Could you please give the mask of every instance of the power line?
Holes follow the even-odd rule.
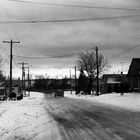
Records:
[[[111,59],[115,58],[119,56],[120,56],[120,55],[125,53],[138,47],[140,47],[140,44],[137,44],[137,45],[133,47],[123,51],[109,58]]]
[[[5,12],[8,18],[10,18],[9,12],[8,11],[5,5],[4,4],[4,8],[6,12]],[[14,34],[17,39],[18,39],[17,35],[14,29],[13,25],[10,25],[11,29],[12,29]]]
[[[46,56],[42,57],[30,56],[25,56],[17,55],[13,55],[13,56],[21,58],[30,59],[40,59],[53,58],[59,58],[68,57],[79,54],[77,53],[72,53],[74,54],[69,54],[56,56]]]
[[[0,56],[2,59],[3,60],[8,64],[11,64],[6,60],[8,59],[3,58],[5,57]]]
[[[55,56],[45,56],[41,57],[33,56],[29,56],[17,55],[13,55],[13,56],[21,58],[30,59],[40,59],[53,58],[58,58],[69,57],[80,54],[81,52],[77,52],[69,54]],[[82,51],[83,52],[85,52],[93,49],[95,48],[89,48],[89,49]]]
[[[14,55],[12,56],[18,57],[30,59],[41,59],[52,58],[56,58],[61,57],[59,58],[64,57],[65,57],[77,55],[81,52],[77,52],[77,53],[68,54],[68,55],[57,56],[53,56],[49,57],[50,56],[42,57],[37,57],[33,56],[29,57],[31,56],[26,56]],[[109,59],[113,59],[125,53],[134,49],[138,47],[140,47],[140,44],[138,44],[133,47],[123,51],[109,58]],[[86,51],[91,50],[95,48],[91,48],[87,50],[84,51]],[[43,68],[43,67],[33,67],[36,68]],[[47,67],[44,67],[44,69],[45,68]],[[83,50],[82,52],[84,52]]]
[[[2,58],[2,60],[4,60],[8,65],[10,65],[9,61],[1,55],[0,56]],[[17,63],[13,60],[17,68],[18,67]],[[3,51],[1,47],[0,48]],[[15,67],[14,65],[13,67]],[[4,53],[4,52],[3,53]]]
[[[13,56],[21,58],[30,59],[40,59],[53,58],[58,58],[69,57],[75,55],[79,54],[78,53],[74,53],[72,54],[61,55],[55,56],[46,56],[42,57],[30,56],[25,56],[17,55],[13,55]]]
[[[52,67],[48,66],[45,67],[41,66],[43,67],[39,66],[38,67],[30,65],[31,68],[40,69],[46,69],[51,68],[49,69],[54,68],[59,69],[60,68],[64,68],[68,66],[53,66],[55,67],[51,66]]]
[[[2,59],[3,60],[8,64],[11,64],[6,60],[8,59],[5,59],[1,54],[0,56]],[[3,51],[2,47],[0,45],[0,49]],[[7,54],[5,52],[2,53]]]
[[[11,36],[9,32],[8,32],[3,24],[1,24],[1,26],[3,30],[8,36],[9,37],[11,38]]]
[[[94,9],[98,9],[113,10],[132,10],[132,11],[136,10],[140,10],[140,8],[130,8],[116,7],[108,7],[100,6],[102,7],[95,6],[91,6],[85,5],[87,6],[83,5],[79,5],[67,4],[62,4],[56,3],[58,4],[54,3],[40,2],[29,1],[19,0],[9,0],[12,1],[22,3],[37,4],[44,5],[57,6],[64,7],[79,8],[83,8]]]
[[[42,57],[30,56],[25,56],[17,55],[13,55],[13,56],[22,58],[33,59],[45,59],[50,57],[45,56],[47,57]]]
[[[88,18],[83,18],[75,19],[77,18],[71,19],[59,19],[55,20],[57,19],[53,20],[14,20],[16,21],[2,20],[0,22],[0,24],[24,24],[31,23],[29,24],[42,23],[59,23],[72,22],[76,22],[91,21],[106,20],[120,19],[129,18],[140,17],[140,15],[138,14],[134,15],[125,15],[119,16],[105,17]]]
[[[7,53],[2,44],[0,47],[1,51],[2,49],[3,54],[7,55]],[[8,64],[11,64],[6,60],[8,59],[6,59],[0,55],[4,61]],[[13,59],[14,64],[15,62],[16,67],[18,67],[17,62]]]

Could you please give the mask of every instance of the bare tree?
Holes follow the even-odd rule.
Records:
[[[88,93],[90,93],[92,89],[93,81],[96,78],[97,74],[96,56],[96,55],[95,51],[88,51],[84,53],[80,53],[79,56],[77,63],[79,71],[80,69],[81,71],[81,67],[82,68],[85,74],[88,78],[89,79],[88,82]],[[100,74],[104,71],[109,67],[108,61],[106,60],[102,54],[99,54],[98,57],[99,75]]]
[[[45,90],[47,87],[47,80],[51,77],[47,74],[44,75],[42,74],[38,75],[35,75],[36,80],[35,81],[35,85],[36,89],[41,89]]]

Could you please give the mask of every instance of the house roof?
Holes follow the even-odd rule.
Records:
[[[116,79],[110,78],[107,80],[108,85],[109,84],[113,84],[120,83],[119,81],[116,81]]]
[[[136,77],[140,76],[140,58],[133,58],[128,71],[127,77]]]
[[[121,75],[123,74],[104,74],[102,78],[103,81],[107,83],[114,83],[127,82],[126,75],[126,74]]]

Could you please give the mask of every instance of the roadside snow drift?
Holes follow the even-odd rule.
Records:
[[[57,127],[55,127],[55,123],[50,116],[49,117],[47,112],[46,114],[46,110],[43,107],[44,94],[38,93],[32,93],[30,97],[25,97],[23,100],[19,101],[10,101],[0,102],[0,140],[27,140],[31,139],[38,140],[42,140],[47,139],[47,140],[51,139],[52,135],[57,138],[59,139]]]
[[[74,93],[70,94],[70,92],[65,92],[64,98],[60,98],[48,97],[47,101],[46,98],[43,93],[38,93],[32,92],[30,97],[24,97],[24,99],[19,101],[0,101],[0,140],[61,140],[63,139],[59,129],[58,124],[51,115],[46,111],[52,111],[53,113],[53,108],[55,108],[55,113],[60,112],[67,111],[64,109],[69,108],[70,104],[63,104],[65,103],[73,101],[73,98],[77,98],[73,102],[79,102],[76,100],[86,100],[87,103],[94,104],[102,104],[102,107],[106,105],[110,107],[114,108],[114,106],[120,107],[124,109],[128,109],[132,111],[139,111],[140,113],[140,94],[127,94],[127,93],[122,96],[119,95],[121,94],[106,94],[98,96],[93,96],[75,95]],[[63,101],[63,103],[61,106],[61,101]],[[52,108],[49,107],[51,106]]]
[[[122,96],[121,97],[120,93],[104,94],[99,96],[85,95],[75,95],[74,91],[72,94],[69,92],[65,92],[65,96],[69,98],[77,98],[91,101],[95,103],[97,102],[101,104],[102,103],[110,106],[114,106],[121,107],[121,108],[133,111],[137,111],[140,112],[140,93],[126,93]]]

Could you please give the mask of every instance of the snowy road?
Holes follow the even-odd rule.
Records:
[[[123,110],[118,108],[100,105],[97,103],[79,99],[67,98],[69,97],[60,98],[46,97],[40,93],[38,94],[34,93],[30,98],[28,97],[21,101],[8,101],[0,104],[0,139],[5,140],[65,140],[140,140],[140,112],[131,112],[127,110]]]

